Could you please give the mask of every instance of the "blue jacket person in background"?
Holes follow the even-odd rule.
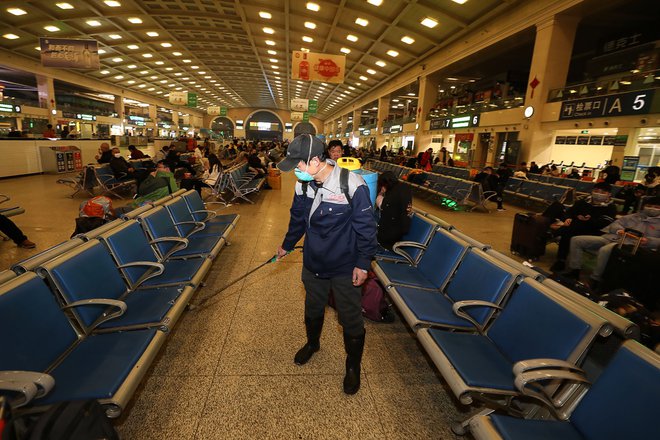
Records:
[[[295,193],[290,212],[289,229],[277,253],[279,258],[287,254],[304,235],[302,281],[306,290],[304,323],[306,328],[307,342],[295,355],[294,362],[299,365],[305,364],[320,348],[320,337],[323,325],[325,308],[332,288],[340,323],[342,325],[346,354],[346,373],[343,384],[345,394],[355,394],[360,388],[360,366],[365,340],[365,332],[361,308],[361,285],[365,282],[371,261],[377,249],[375,220],[367,186],[362,178],[354,173],[347,173],[348,180],[343,186],[340,178],[342,171],[334,162],[324,157],[325,146],[321,140],[306,133],[295,138],[288,147],[286,158],[277,167],[284,172],[294,171],[299,180],[295,186]]]

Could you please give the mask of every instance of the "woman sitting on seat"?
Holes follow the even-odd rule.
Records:
[[[383,247],[390,250],[395,243],[401,240],[403,236],[407,233],[410,227],[412,212],[412,193],[409,186],[401,183],[391,171],[387,171],[379,175],[377,186],[379,193],[376,199],[376,206],[380,211],[380,218],[378,222],[377,237],[378,243]]]

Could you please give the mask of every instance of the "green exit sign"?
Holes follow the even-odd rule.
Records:
[[[589,132],[589,130],[581,130],[581,132],[579,133],[584,134],[588,134]]]

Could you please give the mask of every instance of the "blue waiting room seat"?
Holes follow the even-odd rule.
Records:
[[[559,420],[538,420],[522,419],[500,414],[494,414],[476,417],[470,421],[469,428],[476,440],[610,440],[633,439],[660,439],[660,424],[658,418],[657,400],[660,395],[660,355],[634,341],[627,341],[619,349],[614,357],[581,399],[568,418],[559,416]],[[562,369],[544,369],[529,372],[517,383],[522,391],[535,395],[530,386],[540,379],[557,379],[577,383],[587,382],[585,377],[579,371]]]
[[[31,407],[46,406],[57,402],[87,399],[96,399],[106,407],[106,414],[111,417],[118,417],[127,404],[165,339],[166,334],[154,328],[101,334],[79,333],[74,327],[52,293],[42,279],[33,273],[26,273],[0,285],[0,340],[3,346],[0,358],[0,382],[18,385],[25,389],[39,387],[38,393],[32,395],[33,401],[23,403]],[[73,310],[88,307],[84,302],[65,307]],[[54,386],[50,390],[40,384],[54,381]],[[7,395],[6,388],[0,385],[0,394]],[[27,380],[25,376],[38,378],[33,381]]]

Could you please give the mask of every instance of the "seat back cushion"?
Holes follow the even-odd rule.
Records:
[[[447,295],[455,302],[465,300],[480,300],[499,304],[504,296],[508,292],[515,277],[511,272],[485,257],[482,251],[471,249],[464,257],[449,284],[445,290]],[[482,324],[492,315],[495,309],[484,307],[469,307],[464,310],[478,322]]]
[[[43,372],[72,344],[76,341],[77,336],[65,315],[60,309],[54,295],[41,278],[32,273],[26,273],[0,287],[0,340],[2,344],[0,359],[0,370],[22,370]]]
[[[466,244],[453,237],[446,231],[440,229],[435,232],[427,249],[422,256],[417,267],[422,273],[436,288],[440,288],[444,285],[463,255],[466,249]]]
[[[206,217],[206,214],[197,212],[196,214],[195,211],[202,211],[206,209],[203,201],[197,191],[191,190],[182,195],[182,197],[186,203],[190,211],[193,215],[196,221],[204,221]]]
[[[648,351],[648,356],[657,358],[654,363],[635,354],[629,347],[638,343],[631,341],[622,346],[587,393],[571,416],[572,423],[587,440],[606,439],[660,439],[657,401],[660,391],[660,355]],[[646,351],[640,345],[637,350]]]
[[[434,226],[431,222],[424,220],[419,214],[414,214],[411,220],[409,231],[402,237],[402,241],[409,241],[424,244],[426,244],[429,238],[433,232]],[[421,249],[415,248],[406,249],[415,262],[422,251]]]
[[[180,237],[179,233],[171,219],[168,212],[162,207],[158,207],[139,217],[142,223],[152,238],[175,237]],[[157,246],[162,255],[166,254],[177,243],[169,242],[165,242],[163,243],[158,243]]]
[[[180,197],[170,201],[163,205],[167,210],[175,223],[188,222],[195,221],[187,206],[185,201]],[[181,224],[176,226],[180,235],[185,237],[195,229],[195,224],[185,223],[187,224]]]
[[[144,232],[137,221],[128,221],[123,225],[98,238],[108,246],[120,265],[140,261],[159,262]],[[145,266],[139,266],[135,267],[129,267],[122,270],[132,285],[150,268]]]
[[[102,298],[111,299],[119,299],[126,293],[127,287],[118,269],[109,253],[100,242],[94,240],[83,245],[44,266],[52,280],[56,283],[57,288],[67,303],[88,299]],[[107,309],[108,305],[79,306],[73,310],[85,326],[89,326],[97,320]]]
[[[589,324],[543,293],[543,286],[534,281],[525,280],[512,294],[508,302],[488,331],[488,336],[498,347],[501,352],[513,363],[522,360],[540,358],[550,358],[568,360],[590,329]]]

